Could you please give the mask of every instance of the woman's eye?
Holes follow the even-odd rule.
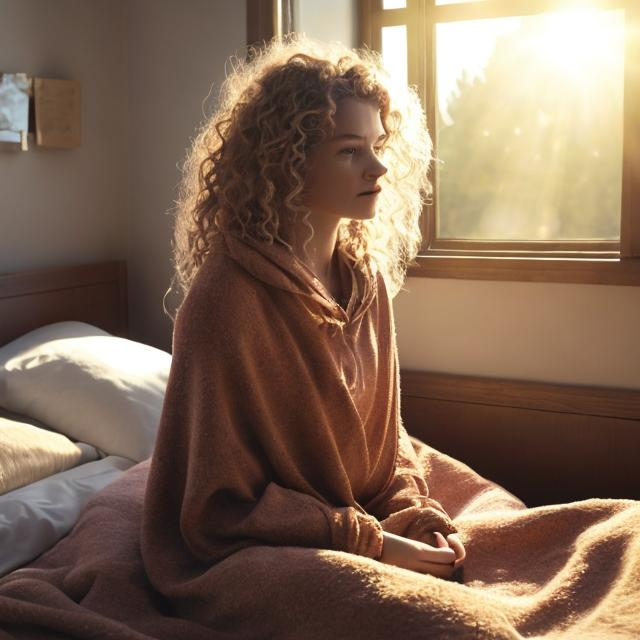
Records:
[[[348,155],[352,155],[356,153],[357,152],[357,148],[352,147],[350,148],[345,148],[340,151],[341,154]],[[383,153],[384,149],[384,147],[380,146],[378,147],[374,147],[374,151],[376,155],[379,155]]]

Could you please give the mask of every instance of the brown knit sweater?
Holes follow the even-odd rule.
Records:
[[[169,597],[187,596],[202,573],[231,554],[251,545],[286,545],[340,550],[377,559],[382,555],[383,530],[430,542],[432,530],[451,533],[457,530],[440,504],[430,498],[422,470],[400,418],[398,361],[392,308],[382,273],[375,268],[357,267],[339,247],[342,289],[351,293],[346,310],[342,308],[314,275],[285,245],[219,235],[177,314],[173,337],[173,359],[145,496],[141,549],[146,570],[155,587]]]

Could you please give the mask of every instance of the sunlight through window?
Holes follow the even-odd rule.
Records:
[[[439,191],[438,237],[509,240],[619,239],[620,226],[624,49],[624,10],[573,9],[531,16],[449,22],[436,24],[437,96],[436,125],[438,144],[437,178]]]

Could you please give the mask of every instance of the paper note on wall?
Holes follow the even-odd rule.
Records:
[[[29,95],[31,88],[31,80],[26,73],[1,73],[0,78],[0,142],[20,143],[25,146],[28,129]]]
[[[41,78],[34,78],[34,104],[35,116],[36,144],[42,146],[71,148],[80,146],[81,140],[81,104],[80,83],[77,81]]]

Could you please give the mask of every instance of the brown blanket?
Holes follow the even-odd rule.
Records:
[[[287,546],[252,546],[231,555],[199,579],[209,615],[199,623],[179,618],[168,601],[150,587],[139,550],[139,536],[149,460],[136,465],[89,502],[72,532],[27,568],[18,569],[0,582],[0,638],[111,638],[121,640],[151,638],[197,640],[272,638],[295,640],[421,638],[514,638],[531,637],[592,639],[637,637],[640,626],[640,502],[598,499],[527,509],[505,490],[485,480],[463,464],[411,438],[429,485],[441,488],[438,498],[454,519],[467,548],[463,584],[383,564],[377,560],[340,551]]]

